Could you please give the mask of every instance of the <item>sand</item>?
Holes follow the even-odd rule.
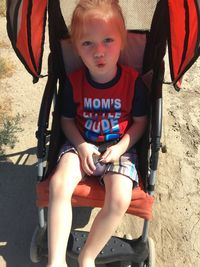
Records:
[[[156,267],[200,267],[200,211],[199,207],[200,199],[200,95],[199,85],[200,61],[199,59],[184,77],[181,92],[177,92],[169,85],[163,85],[163,126],[162,143],[167,146],[167,153],[160,153],[155,196],[155,202],[153,210],[153,219],[150,226],[150,235],[154,240],[156,248]],[[31,263],[29,257],[30,241],[37,222],[37,209],[35,205],[35,188],[37,173],[37,160],[35,155],[37,142],[35,135],[39,110],[46,79],[42,79],[38,84],[33,85],[31,76],[27,72],[16,56],[8,39],[5,28],[5,18],[0,18],[0,32],[1,56],[13,64],[13,74],[0,80],[0,104],[5,107],[5,111],[14,116],[18,114],[23,115],[21,125],[24,131],[18,134],[19,141],[13,149],[6,148],[7,160],[0,160],[0,267],[18,267],[45,266],[45,261],[38,264]],[[122,236],[127,232],[136,238],[140,233],[143,221],[127,214],[115,234]],[[88,229],[96,210],[92,211],[90,223],[86,220],[86,210],[83,209],[75,219],[74,225]],[[43,75],[47,72],[44,62]],[[165,78],[169,79],[168,69]],[[75,262],[69,266],[75,267]]]

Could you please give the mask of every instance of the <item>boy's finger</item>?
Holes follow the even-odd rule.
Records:
[[[103,156],[106,157],[111,153],[111,150],[107,149],[104,153]]]
[[[93,154],[100,156],[102,154],[96,149],[95,149]]]
[[[90,161],[86,159],[85,160],[83,163],[83,168],[87,175],[91,175],[93,172],[93,168],[95,168],[93,161],[92,161],[92,165],[91,162],[91,161]],[[92,167],[90,166],[93,165]]]
[[[96,168],[94,159],[93,158],[90,160],[88,160],[88,165],[89,169],[93,172]]]
[[[101,161],[106,163],[107,161],[108,163],[107,159],[108,161],[108,157],[110,153],[109,149],[108,151],[107,149],[101,157]]]

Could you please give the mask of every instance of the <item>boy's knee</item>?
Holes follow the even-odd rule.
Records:
[[[69,197],[71,200],[71,196],[73,192],[70,192],[68,187],[65,184],[67,183],[64,181],[64,177],[55,173],[52,177],[50,181],[49,188],[50,193],[51,197],[55,197],[64,198],[68,199]]]
[[[118,215],[123,215],[126,211],[128,208],[130,204],[131,198],[127,196],[116,196],[112,198],[109,202],[109,208],[107,209],[111,210],[109,211]]]

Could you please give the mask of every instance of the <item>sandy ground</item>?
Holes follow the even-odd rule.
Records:
[[[157,175],[155,202],[153,213],[153,220],[150,227],[150,235],[155,242],[156,250],[156,262],[158,267],[200,267],[200,211],[199,207],[200,199],[200,95],[199,85],[200,59],[184,77],[183,88],[180,93],[175,92],[171,86],[164,85],[163,90],[164,105],[163,116],[163,131],[162,142],[167,145],[167,154],[160,153],[159,167]],[[24,116],[21,125],[24,131],[18,135],[19,141],[13,150],[6,149],[7,161],[0,161],[0,267],[21,267],[46,266],[44,261],[38,264],[31,263],[29,257],[30,240],[37,222],[37,209],[35,205],[35,186],[37,173],[36,146],[35,132],[37,128],[37,119],[43,91],[46,82],[45,78],[33,86],[31,78],[17,58],[12,49],[5,30],[5,18],[0,18],[0,32],[1,56],[11,62],[15,69],[11,76],[0,80],[0,104],[4,103],[5,108],[13,115],[20,114]],[[126,215],[117,232],[118,236],[130,232],[134,237],[141,234],[142,220]],[[88,217],[90,213],[80,209],[76,214],[74,222],[75,226],[89,228]],[[69,267],[75,267],[76,263],[71,263]],[[92,219],[96,210],[90,215]],[[47,71],[44,65],[43,74]]]

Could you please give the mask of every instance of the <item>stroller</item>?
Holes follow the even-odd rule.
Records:
[[[125,11],[128,31],[128,45],[121,55],[120,62],[133,67],[141,73],[143,80],[147,87],[150,104],[149,121],[148,127],[143,137],[137,144],[139,163],[140,182],[138,187],[133,190],[133,196],[127,213],[144,219],[143,229],[140,237],[135,239],[129,239],[113,236],[97,258],[96,263],[111,266],[155,267],[155,249],[153,240],[148,235],[150,221],[152,217],[152,209],[154,198],[154,192],[160,147],[161,149],[162,115],[162,88],[165,73],[164,58],[168,46],[169,61],[172,83],[175,89],[180,90],[182,76],[192,65],[200,54],[200,2],[196,0],[159,0],[129,1],[121,0],[122,7]],[[38,164],[38,173],[36,189],[36,204],[38,208],[38,224],[33,235],[30,248],[30,257],[33,262],[39,262],[47,253],[47,234],[46,209],[48,205],[48,186],[51,175],[55,167],[59,149],[65,139],[59,124],[61,94],[59,86],[66,74],[80,67],[82,63],[73,51],[69,40],[68,25],[68,17],[73,7],[73,1],[67,0],[20,0],[7,0],[7,29],[13,48],[27,70],[32,75],[34,84],[42,77],[41,73],[42,59],[43,54],[46,22],[48,15],[48,27],[50,52],[48,59],[48,77],[41,104],[36,135],[38,142],[37,150]],[[72,203],[74,207],[102,207],[104,198],[104,188],[100,186],[96,179],[89,179],[79,183],[72,197]],[[72,230],[70,235],[67,253],[72,259],[77,257],[87,237],[87,232]]]

